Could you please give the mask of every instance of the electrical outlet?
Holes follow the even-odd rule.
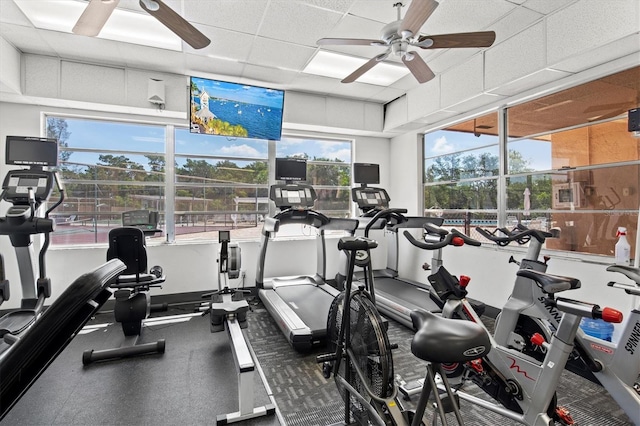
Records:
[[[630,194],[630,188],[626,187],[622,189],[622,195],[625,196],[629,196]]]

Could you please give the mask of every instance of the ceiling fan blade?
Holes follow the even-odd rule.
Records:
[[[419,83],[424,83],[434,78],[435,75],[428,65],[423,60],[418,53],[409,52],[402,57],[403,62],[411,72]]]
[[[386,44],[383,40],[367,39],[341,38],[322,38],[317,41],[317,45],[364,45],[385,46]]]
[[[160,0],[139,0],[140,6],[147,12],[159,21],[177,35],[188,44],[195,49],[200,49],[209,45],[210,41],[207,37],[172,9]],[[157,9],[148,7],[147,4],[155,6],[158,5]]]
[[[372,58],[367,62],[342,80],[340,81],[343,83],[349,83],[353,82],[389,55],[388,51],[384,53],[376,56]]]
[[[75,34],[87,36],[97,36],[100,32],[108,19],[118,4],[120,0],[113,0],[110,2],[99,0],[91,0],[88,4],[73,28],[72,31]]]
[[[420,36],[416,43],[411,44],[425,49],[456,48],[485,47],[489,47],[494,43],[496,36],[495,31],[486,31],[482,32],[477,32],[461,33],[427,36]],[[429,44],[428,40],[430,40],[434,43]]]
[[[397,33],[405,38],[418,34],[421,28],[438,6],[438,2],[434,0],[412,0]],[[402,33],[407,32],[407,31],[411,33],[407,35]]]

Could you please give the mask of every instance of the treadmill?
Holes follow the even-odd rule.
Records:
[[[387,242],[387,267],[383,269],[373,270],[375,298],[375,302],[380,313],[397,321],[407,327],[414,328],[409,314],[414,310],[421,309],[436,313],[440,313],[444,304],[430,285],[400,277],[398,273],[398,253],[400,235],[404,229],[423,229],[426,223],[430,223],[440,226],[444,223],[444,218],[420,217],[413,217],[405,216],[407,209],[389,208],[390,197],[385,189],[367,185],[379,183],[379,173],[377,164],[362,163],[354,163],[354,180],[362,186],[352,188],[352,198],[357,204],[363,213],[359,220],[366,237],[371,229],[385,229],[385,235]],[[484,310],[484,304],[473,300],[472,305],[480,315]],[[356,274],[356,278],[362,279],[361,274]]]
[[[276,163],[276,179],[285,181],[288,183],[272,185],[270,189],[270,198],[280,211],[273,217],[266,217],[263,225],[256,277],[256,285],[259,297],[293,348],[298,351],[307,351],[314,347],[325,343],[327,318],[332,301],[340,293],[337,289],[327,283],[326,270],[326,246],[325,231],[342,230],[353,236],[358,226],[358,220],[352,219],[330,218],[312,208],[317,197],[314,188],[310,185],[298,182],[294,184],[294,179],[302,180],[306,179],[306,160],[277,158]],[[269,242],[282,225],[297,224],[313,226],[318,230],[317,242],[317,272],[311,276],[297,276],[264,278],[264,270]]]

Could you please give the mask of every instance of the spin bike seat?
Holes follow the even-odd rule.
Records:
[[[413,310],[410,315],[416,332],[411,344],[411,351],[417,357],[428,362],[441,363],[450,363],[471,361],[487,354],[491,348],[490,338],[487,332],[482,326],[470,321],[444,318],[424,310]]]
[[[567,290],[576,289],[581,288],[581,283],[579,279],[569,277],[553,275],[529,269],[520,269],[516,274],[525,278],[531,279],[538,283],[541,287],[543,292],[548,294],[552,294]]]

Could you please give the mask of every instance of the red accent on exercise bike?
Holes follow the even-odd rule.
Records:
[[[460,237],[454,236],[451,241],[451,245],[458,246],[463,246],[464,244],[464,240]]]
[[[566,425],[573,425],[574,421],[571,415],[568,410],[564,407],[558,406],[555,411],[556,416],[559,421]]]
[[[602,319],[607,322],[612,323],[621,323],[623,319],[623,314],[619,311],[615,309],[607,307],[606,307],[602,309]]]
[[[483,373],[484,371],[484,367],[483,367],[481,359],[476,359],[469,362],[469,366],[477,373]]]
[[[539,333],[534,333],[531,337],[530,339],[531,343],[537,346],[542,346],[545,342],[545,338]]]
[[[471,279],[469,276],[464,275],[460,275],[459,282],[460,287],[464,289],[465,288],[466,288],[469,283]]]

